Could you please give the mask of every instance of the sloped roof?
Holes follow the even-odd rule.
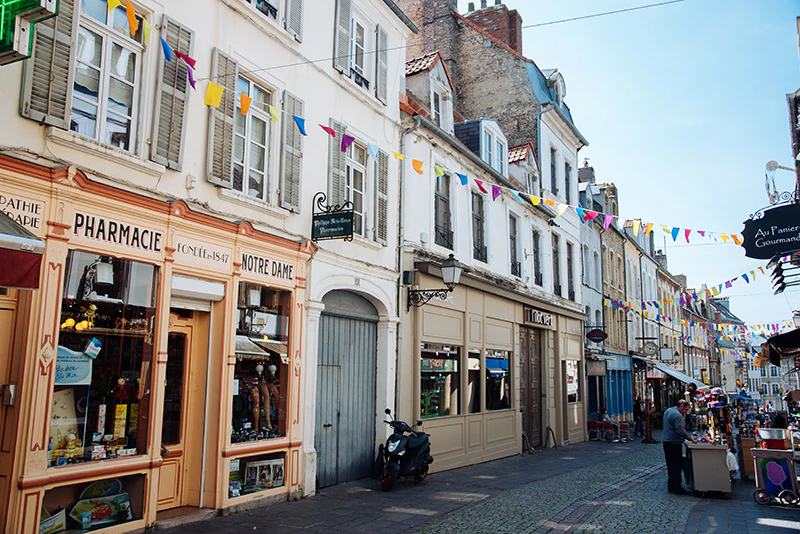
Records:
[[[559,106],[554,90],[549,86],[546,75],[532,62],[525,64],[532,89],[537,100],[540,104],[544,105],[551,104],[570,128],[575,136],[587,147],[590,143],[582,135],[575,125],[569,107],[563,101]],[[555,69],[548,69],[548,71],[555,72]]]
[[[430,70],[436,62],[439,52],[437,51],[406,61],[406,68],[405,72],[406,76],[412,75],[424,71]]]
[[[729,302],[724,300],[715,299],[711,299],[710,301],[711,305],[720,313],[723,322],[729,323],[733,323],[744,324],[744,322],[732,313],[729,307]]]
[[[514,162],[525,160],[532,149],[532,146],[530,142],[517,146],[509,148],[508,153],[508,159],[509,163],[516,163]]]

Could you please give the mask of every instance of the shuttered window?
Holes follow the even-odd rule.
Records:
[[[269,166],[269,151],[272,123],[268,108],[272,98],[272,94],[246,78],[239,76],[237,80],[235,101],[236,105],[233,162],[233,189],[256,199],[266,200],[268,188],[267,170]],[[253,98],[247,115],[242,115],[240,97],[241,93]]]
[[[388,217],[388,187],[389,182],[388,173],[389,159],[387,153],[379,150],[377,164],[376,195],[376,225],[375,240],[383,245],[387,245]]]
[[[377,42],[375,87],[376,97],[381,102],[386,104],[387,100],[388,54],[387,48],[388,38],[388,33],[381,26],[377,26]]]
[[[186,108],[190,92],[187,69],[178,60],[166,61],[164,55],[159,53],[155,99],[156,110],[153,125],[153,145],[151,153],[152,160],[176,171],[181,171],[187,117]],[[193,57],[194,31],[164,15],[162,22],[161,35],[172,49]]]
[[[354,212],[353,223],[353,233],[364,237],[365,233],[365,218],[367,211],[366,201],[367,197],[367,149],[363,146],[355,142],[348,147],[346,163],[347,164],[346,175],[346,199],[353,203],[352,208]]]
[[[350,62],[350,38],[352,11],[351,0],[336,0],[335,37],[334,44],[333,65],[335,69],[349,76]]]
[[[238,77],[238,63],[218,49],[214,49],[212,61],[212,79],[224,89],[219,108],[209,107],[210,118],[209,123],[207,174],[207,181],[229,189],[233,187],[233,151],[235,120],[235,114],[238,113],[236,103],[236,85]]]
[[[304,102],[288,92],[284,92],[283,107],[283,155],[280,192],[281,207],[299,213],[300,207],[302,146],[303,137],[292,116],[304,117]]]
[[[346,131],[346,126],[338,122],[331,119],[330,126],[336,133],[335,137],[329,135],[329,178],[328,203],[332,206],[341,206],[347,200],[346,193],[346,154],[341,151],[341,142],[342,136]]]
[[[286,5],[285,28],[297,41],[302,42],[303,18],[303,0],[286,0]]]

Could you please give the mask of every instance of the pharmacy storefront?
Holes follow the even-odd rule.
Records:
[[[0,379],[7,394],[1,409],[0,491],[5,532],[29,532],[106,528],[108,532],[121,532],[153,526],[161,512],[182,507],[237,509],[286,498],[300,487],[301,333],[307,264],[313,246],[262,233],[246,222],[234,223],[192,211],[183,201],[163,202],[92,182],[75,169],[47,169],[0,155],[0,209],[43,244],[37,289],[0,288]]]

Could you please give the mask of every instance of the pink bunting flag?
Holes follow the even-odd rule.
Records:
[[[590,221],[597,217],[599,214],[599,212],[595,211],[588,211],[586,214],[585,220],[588,221]]]
[[[607,229],[610,225],[613,220],[613,215],[606,214],[604,220],[604,229]]]
[[[177,51],[178,50],[173,50],[173,52],[176,56],[180,58],[190,66],[194,69],[195,67],[196,69],[196,60],[187,55]]]
[[[685,238],[687,243],[690,243],[689,238],[691,231],[691,229],[685,229]]]
[[[481,180],[475,179],[475,181],[478,187],[481,191],[482,193],[487,194],[488,194],[488,191],[483,187],[483,183]]]
[[[332,128],[319,124],[320,127],[327,133],[332,137],[336,137],[336,132]]]
[[[492,197],[493,201],[497,199],[501,192],[501,190],[500,186],[492,184]]]
[[[354,137],[347,134],[342,134],[341,149],[342,152],[346,152],[351,144],[352,144],[355,138]]]

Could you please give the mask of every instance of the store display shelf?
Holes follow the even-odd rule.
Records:
[[[234,443],[223,449],[223,457],[245,456],[259,453],[272,452],[284,450],[302,445],[302,440],[296,440],[292,441],[288,437],[265,440],[246,442]]]
[[[145,337],[150,335],[150,330],[144,329],[127,329],[105,328],[88,328],[79,331],[77,330],[70,330],[70,333],[74,333],[84,335],[91,335],[95,336],[100,335],[129,336],[127,337]]]

